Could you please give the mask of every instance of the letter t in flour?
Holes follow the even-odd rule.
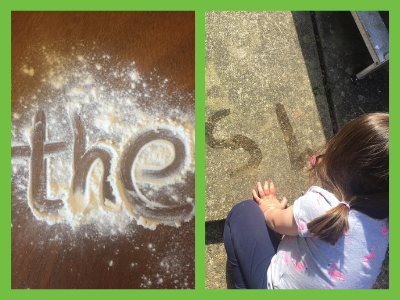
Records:
[[[42,212],[56,214],[63,206],[62,200],[52,200],[46,199],[47,187],[47,159],[44,158],[46,134],[46,120],[44,110],[39,110],[35,116],[34,123],[34,127],[31,144],[31,157],[30,164],[31,162],[30,171],[30,189],[33,202],[37,209]]]

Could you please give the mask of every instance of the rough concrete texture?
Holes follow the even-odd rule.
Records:
[[[294,13],[288,12],[206,12],[206,19],[206,200],[206,222],[224,219],[233,205],[251,197],[251,192],[257,181],[269,180],[274,182],[277,188],[278,199],[286,195],[291,205],[308,187],[304,170],[315,150],[322,146],[332,133],[327,101],[324,93],[316,93],[316,88],[324,89],[310,14],[305,12]],[[226,257],[221,239],[214,238],[212,242],[206,240],[206,268],[207,288],[226,288]],[[210,222],[206,229],[209,237],[222,229],[221,223]]]
[[[316,149],[323,145],[327,134],[331,135],[329,112],[324,93],[313,95],[312,86],[323,86],[311,21],[308,13],[298,13],[295,20],[290,12],[206,12],[206,19],[206,159],[206,221],[224,219],[233,205],[251,197],[251,192],[257,181],[272,180],[278,188],[278,196],[285,195],[290,201],[296,199],[306,187],[303,169]],[[308,47],[305,57],[298,39],[305,40]],[[295,21],[302,30],[296,30]]]
[[[252,197],[251,192],[257,181],[272,180],[277,188],[278,199],[285,195],[291,205],[308,187],[306,175],[304,171],[313,152],[325,143],[326,139],[331,136],[338,118],[330,116],[329,103],[331,94],[325,92],[328,88],[318,53],[318,44],[323,38],[317,35],[316,39],[310,12],[206,12],[206,68],[205,72],[206,90],[206,179],[205,204],[206,226],[206,289],[233,288],[232,276],[222,241],[223,221],[232,206],[241,201]],[[336,87],[349,83],[345,80]],[[331,64],[341,64],[338,60]],[[342,110],[347,113],[345,105]],[[383,282],[389,282],[384,277]],[[336,60],[342,59],[337,55]],[[347,114],[343,120],[351,115]]]

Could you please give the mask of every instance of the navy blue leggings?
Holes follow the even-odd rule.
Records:
[[[224,242],[227,255],[232,267],[234,275],[236,288],[241,289],[267,289],[267,270],[279,244],[280,240],[274,233],[274,232],[267,227],[264,216],[256,202],[252,200],[246,200],[234,206],[228,215],[226,219],[224,231]]]

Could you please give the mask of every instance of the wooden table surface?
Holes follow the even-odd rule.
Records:
[[[137,225],[133,222],[130,226],[134,229],[130,235],[116,235],[112,237],[87,235],[87,226],[81,226],[75,231],[68,230],[63,224],[50,225],[35,219],[26,201],[22,201],[14,182],[12,182],[12,288],[194,288],[194,240],[194,218],[188,222],[184,222],[180,228],[160,225],[153,231]],[[120,63],[135,61],[137,70],[145,77],[155,70],[161,77],[171,79],[168,88],[169,94],[178,91],[185,95],[193,95],[182,100],[170,100],[170,104],[182,107],[194,107],[194,93],[195,81],[194,64],[195,28],[194,12],[12,12],[12,113],[17,113],[23,108],[18,99],[23,98],[40,86],[40,80],[33,77],[27,80],[20,70],[26,64],[37,66],[36,72],[41,72],[34,49],[42,46],[67,56],[71,50],[71,46],[95,45],[94,51],[101,50]],[[187,190],[194,199],[194,175],[187,180]],[[20,178],[29,178],[29,170],[18,170]],[[162,262],[168,263],[169,268],[161,268]],[[146,246],[152,244],[155,252]]]

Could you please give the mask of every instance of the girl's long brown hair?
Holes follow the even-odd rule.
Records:
[[[310,179],[317,179],[321,181],[322,187],[335,194],[338,199],[350,205],[351,210],[355,210],[376,219],[383,219],[389,217],[389,113],[374,113],[361,116],[349,122],[335,135],[328,141],[324,148],[319,151],[316,164],[310,170]],[[333,245],[349,228],[348,219],[348,209],[346,205],[340,204],[307,224],[308,231],[315,237]]]

